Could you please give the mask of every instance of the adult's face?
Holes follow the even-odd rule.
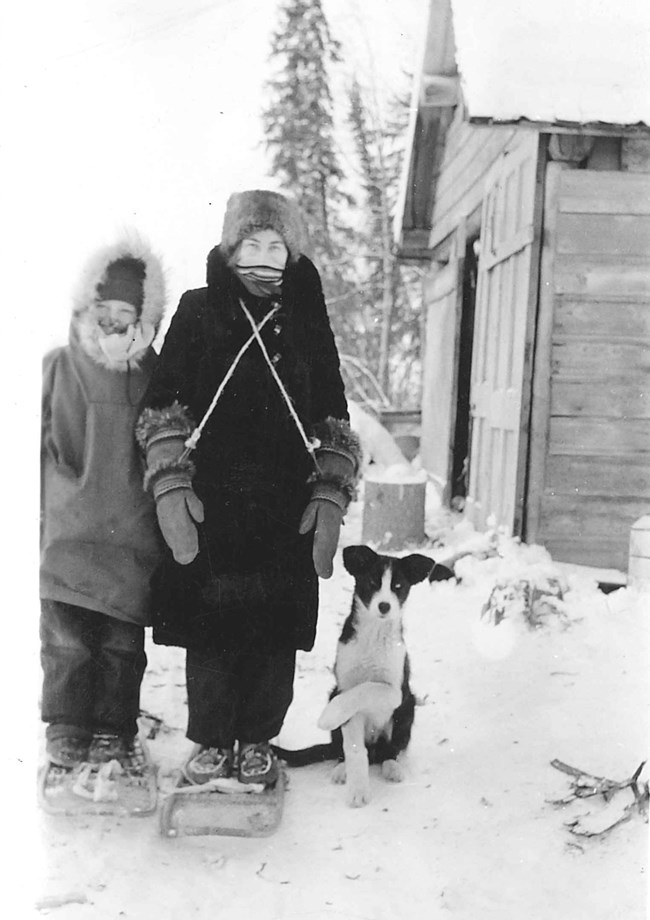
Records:
[[[288,250],[281,236],[276,231],[268,229],[255,232],[241,242],[238,256],[236,261],[239,266],[246,267],[260,265],[267,266],[282,270],[285,266],[289,255]]]

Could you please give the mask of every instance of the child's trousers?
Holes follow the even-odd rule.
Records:
[[[189,711],[187,738],[205,747],[232,748],[235,741],[256,743],[270,740],[279,733],[293,696],[293,687],[296,654],[295,650],[272,650],[246,649],[220,652],[188,650],[186,661],[187,690]]]
[[[48,599],[42,599],[40,627],[41,643],[41,661],[43,670],[42,719],[48,724],[46,735],[51,739],[65,735],[88,739],[98,732],[116,733],[128,740],[136,736],[140,702],[140,688],[146,665],[143,627],[87,609]]]

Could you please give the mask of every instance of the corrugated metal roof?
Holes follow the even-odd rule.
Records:
[[[616,2],[597,0],[451,0],[458,67],[461,74],[464,97],[470,119],[501,121],[524,119],[542,122],[605,123],[619,125],[650,124],[650,2],[646,0],[620,0]]]

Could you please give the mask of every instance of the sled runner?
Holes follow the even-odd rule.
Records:
[[[38,784],[38,797],[41,807],[50,814],[69,815],[94,815],[145,816],[154,812],[157,805],[156,769],[150,758],[145,742],[140,739],[135,739],[135,756],[131,758],[128,767],[115,760],[100,764],[83,763],[73,768],[65,768],[49,762],[39,771]]]
[[[259,837],[268,836],[276,830],[282,819],[286,781],[284,770],[280,768],[277,780],[273,785],[243,784],[232,778],[215,779],[201,785],[191,785],[182,773],[178,775],[175,788],[163,801],[160,818],[160,828],[163,835],[169,837],[184,835],[220,835],[244,837]]]

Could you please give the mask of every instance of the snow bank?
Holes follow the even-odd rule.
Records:
[[[389,431],[357,402],[349,400],[348,405],[351,427],[359,436],[362,445],[364,457],[364,466],[374,463],[383,466],[409,466],[408,461]]]
[[[366,472],[364,476],[365,480],[374,482],[400,484],[426,483],[428,478],[425,470],[413,470],[409,464],[406,462],[402,464],[394,464],[386,467],[379,465],[372,465]]]

